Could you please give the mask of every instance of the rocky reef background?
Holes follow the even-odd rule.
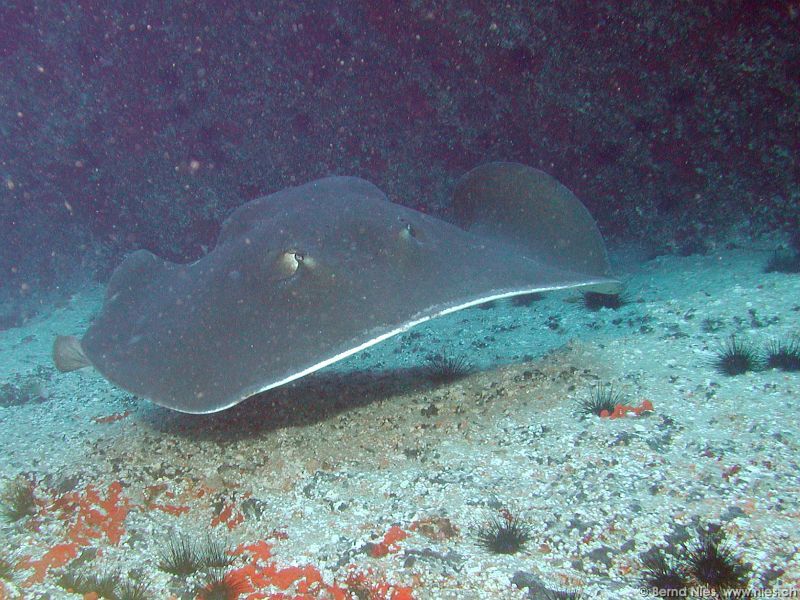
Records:
[[[0,270],[0,297],[4,302],[0,326],[14,325],[45,299],[64,294],[88,276],[103,280],[124,253],[143,247],[177,262],[195,259],[213,246],[222,220],[236,206],[257,196],[328,174],[353,174],[372,180],[394,201],[447,218],[453,182],[464,172],[486,160],[514,160],[536,166],[556,176],[587,204],[609,240],[639,242],[651,253],[694,253],[738,236],[799,228],[800,172],[800,3],[775,0],[489,1],[453,0],[396,2],[346,1],[199,2],[35,1],[4,2],[0,8]]]

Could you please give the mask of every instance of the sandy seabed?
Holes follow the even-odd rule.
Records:
[[[58,585],[64,572],[117,573],[122,579],[147,582],[151,598],[196,598],[207,574],[171,575],[160,568],[166,546],[182,536],[201,546],[211,537],[229,547],[232,564],[223,571],[242,585],[241,598],[545,598],[539,585],[555,590],[582,590],[585,598],[641,598],[642,556],[653,547],[675,549],[692,541],[698,526],[719,526],[737,555],[750,567],[750,588],[800,590],[800,481],[798,435],[800,373],[761,369],[730,378],[714,370],[715,351],[732,335],[757,347],[800,334],[800,275],[763,274],[767,247],[619,264],[629,303],[616,310],[588,311],[575,293],[553,294],[524,306],[508,302],[453,314],[370,349],[320,373],[215,415],[197,416],[174,413],[133,397],[90,371],[59,374],[48,356],[55,333],[80,335],[101,305],[102,288],[90,288],[22,327],[0,332],[0,478],[7,487],[21,476],[34,484],[35,514],[0,524],[1,556],[12,568],[0,598],[81,598]],[[530,540],[516,554],[496,555],[475,541],[477,528],[510,514],[530,525]],[[649,400],[655,410],[613,419],[579,415],[575,407],[602,384],[611,384],[632,407]],[[474,372],[452,383],[435,385],[425,374],[426,358],[435,354],[466,357]]]

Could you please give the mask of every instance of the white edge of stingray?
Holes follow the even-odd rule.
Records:
[[[172,407],[166,407],[179,412],[194,414],[210,414],[222,411],[241,403],[248,398],[274,388],[279,387],[317,371],[392,337],[405,332],[423,323],[433,319],[478,305],[497,300],[528,294],[569,289],[582,289],[591,288],[602,293],[615,293],[621,286],[619,281],[608,278],[586,281],[579,284],[569,283],[547,287],[541,287],[504,292],[478,298],[465,303],[449,307],[429,315],[405,323],[401,326],[366,341],[359,345],[319,362],[280,380],[272,382],[265,386],[252,388],[228,404],[205,411],[187,411]],[[160,404],[153,400],[154,404]]]

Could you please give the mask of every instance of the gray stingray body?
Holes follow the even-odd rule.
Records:
[[[458,226],[387,201],[384,193],[367,181],[351,177],[329,177],[253,200],[236,210],[224,223],[216,249],[192,264],[171,264],[142,249],[127,257],[111,277],[102,311],[80,341],[80,349],[104,377],[130,391],[168,408],[190,413],[210,413],[230,407],[256,393],[287,383],[434,317],[497,298],[538,291],[580,287],[613,288],[617,283],[611,275],[603,242],[587,210],[568,190],[540,171],[509,163],[492,163],[465,175],[455,193]]]

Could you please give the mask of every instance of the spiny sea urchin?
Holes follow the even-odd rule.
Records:
[[[582,297],[585,308],[591,311],[598,311],[603,308],[616,310],[629,303],[628,299],[625,295],[617,293],[606,294],[597,292],[584,292]]]
[[[542,300],[544,297],[543,293],[535,292],[511,297],[511,305],[515,307],[527,307],[531,305],[535,302]]]
[[[472,366],[464,356],[460,355],[454,356],[450,356],[442,354],[436,354],[427,358],[427,364],[425,370],[426,376],[435,383],[449,383],[466,376],[471,372]]]
[[[203,566],[202,558],[195,545],[188,537],[182,536],[175,537],[170,536],[167,541],[165,546],[161,552],[159,567],[161,570],[175,575],[186,576],[196,572]]]
[[[534,597],[540,598],[543,600],[583,600],[583,595],[581,591],[559,590],[555,590],[547,589]]]
[[[72,593],[86,595],[93,594],[97,597],[115,599],[117,598],[117,587],[122,579],[119,571],[114,570],[97,573],[85,573],[73,568],[67,568],[61,575],[57,582],[61,588]]]
[[[148,582],[141,580],[134,581],[130,580],[124,580],[119,586],[116,592],[115,600],[149,600],[154,597],[150,584]]]
[[[673,559],[668,558],[661,550],[647,556],[643,562],[643,569],[641,575],[642,584],[649,590],[657,590],[658,594],[673,593],[689,588],[688,577],[684,566]]]
[[[494,553],[503,554],[513,554],[521,550],[531,537],[531,529],[529,524],[518,517],[505,513],[502,517],[495,516],[476,531],[477,540],[480,545]]]
[[[0,495],[0,514],[8,521],[14,522],[36,513],[36,508],[34,490],[34,482],[24,475],[20,475],[7,483]]]
[[[605,410],[610,416],[618,404],[624,404],[624,399],[621,393],[614,389],[612,384],[604,384],[593,387],[589,396],[578,401],[577,406],[577,412],[582,415],[593,415],[600,416]]]
[[[784,341],[772,340],[767,343],[764,359],[766,367],[770,369],[778,369],[786,371],[796,371],[800,370],[800,338],[795,337],[788,341]]]
[[[758,353],[751,344],[738,340],[733,334],[721,346],[718,350],[712,364],[719,372],[729,376],[734,376],[757,369],[760,362]]]
[[[231,573],[211,572],[206,577],[205,584],[196,591],[198,599],[203,600],[238,600],[241,594],[246,592],[248,588],[247,584],[242,578]]]
[[[230,566],[234,561],[233,557],[230,553],[230,548],[225,541],[208,535],[203,544],[198,550],[199,559],[203,567],[212,569],[217,568],[224,568]]]
[[[234,558],[230,555],[228,545],[223,541],[208,535],[200,542],[193,541],[190,537],[181,535],[176,537],[170,536],[161,553],[159,567],[163,571],[176,575],[186,576],[203,569],[215,569],[224,568],[232,564]]]
[[[698,540],[696,544],[687,550],[686,561],[687,572],[699,582],[721,595],[730,589],[743,588],[747,582],[750,568],[742,563],[733,546],[726,542],[722,530],[700,529],[698,533]]]
[[[763,269],[765,273],[770,273],[775,272],[787,274],[793,274],[800,273],[800,252],[793,252],[782,249],[774,251],[768,260]]]

